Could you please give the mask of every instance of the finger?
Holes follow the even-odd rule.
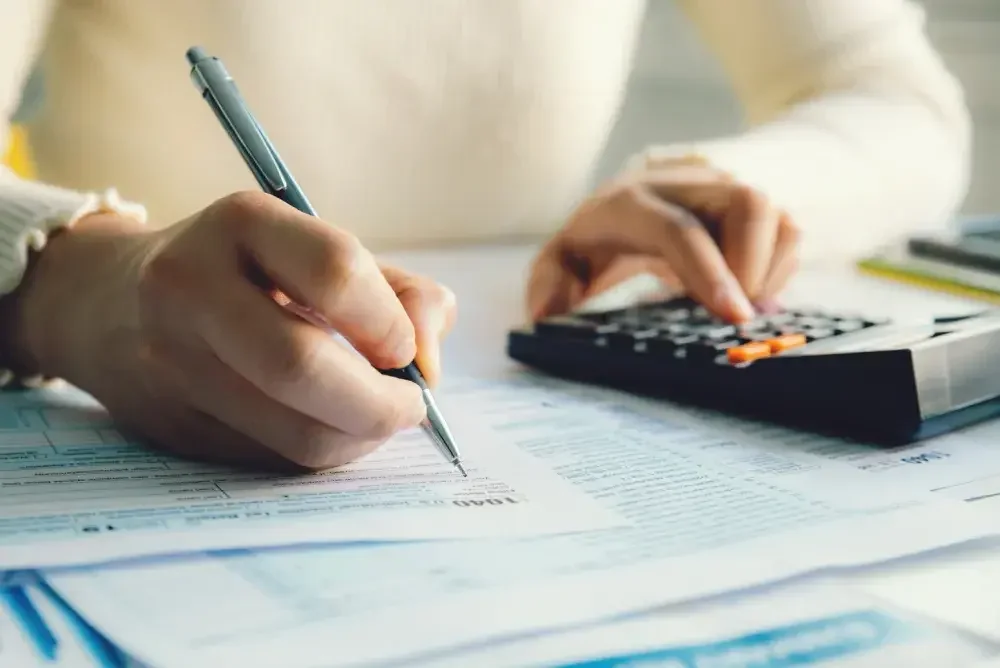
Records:
[[[293,315],[247,283],[218,279],[207,291],[196,320],[199,333],[221,361],[273,399],[297,411],[355,436],[376,440],[418,423],[424,416],[424,407],[419,388],[415,384],[382,375],[360,356],[334,339],[326,332]]]
[[[297,468],[314,470],[338,466],[362,457],[376,448],[386,438],[360,438],[316,420],[274,400],[210,354],[193,351],[155,348],[149,361],[152,368],[174,395],[173,399],[193,409],[192,414],[183,417],[187,431],[195,431],[187,445],[175,437],[170,446],[179,454],[247,464],[265,463],[271,467],[280,459]]]
[[[770,269],[762,284],[758,298],[762,301],[772,301],[786,285],[798,269],[798,246],[800,233],[797,227],[792,223],[791,218],[787,213],[781,213],[774,253]]]
[[[721,240],[723,255],[745,294],[752,300],[757,296],[771,266],[778,232],[780,214],[761,193],[746,187],[734,187],[731,191],[728,208],[722,220]]]
[[[188,460],[231,467],[238,467],[260,472],[296,474],[304,472],[304,467],[297,465],[250,437],[221,422],[216,418],[184,404],[173,411],[162,406],[156,419],[144,421],[141,426],[134,422],[116,422],[124,437]]]
[[[706,219],[721,220],[729,207],[730,197],[734,184],[731,178],[723,172],[705,165],[674,165],[667,169],[651,171],[645,175],[643,181],[659,198],[682,207]]]
[[[667,262],[663,258],[639,255],[624,255],[617,258],[589,285],[584,298],[588,299],[604,292],[623,282],[641,274],[649,274],[655,276],[668,286],[675,288],[679,286],[679,280]]]
[[[682,219],[693,223],[693,235],[701,234],[708,241],[707,252],[718,255],[718,251],[698,221],[682,209],[659,199],[644,188],[633,184],[623,184],[599,198],[593,198],[580,207],[563,230],[545,246],[534,263],[528,291],[529,311],[534,319],[567,311],[584,297],[590,284],[616,256],[634,254],[664,258],[682,274],[683,255],[690,249],[676,245],[678,235],[670,233],[671,224]],[[696,267],[688,272],[694,275],[693,282],[700,280]],[[728,273],[720,256],[717,263],[721,271]]]
[[[564,262],[558,241],[553,240],[543,248],[533,263],[528,283],[526,301],[530,321],[536,321],[548,316],[569,312],[573,303],[577,302],[584,292],[585,287],[583,282]]]
[[[662,253],[689,293],[718,317],[734,322],[743,322],[753,317],[753,309],[741,287],[729,268],[721,252],[708,231],[694,215],[647,192],[639,197],[645,197],[645,209],[650,217],[649,225],[657,221],[666,234],[665,248]]]
[[[799,261],[794,255],[788,257],[778,265],[775,266],[773,271],[769,277],[764,289],[761,293],[760,299],[762,306],[762,310],[774,311],[777,307],[776,299],[785,288],[798,270],[799,266]]]
[[[411,274],[397,268],[383,265],[381,270],[413,323],[416,334],[417,350],[416,363],[428,384],[433,387],[437,384],[441,376],[440,347],[441,341],[453,327],[457,313],[456,299],[452,291],[428,278]]]
[[[411,362],[416,352],[415,334],[405,311],[371,255],[353,235],[319,219],[305,214],[270,196],[245,193],[226,200],[228,208],[220,214],[236,221],[233,227],[242,248],[276,286],[296,302],[314,310],[376,366],[382,368],[397,368]]]
[[[159,406],[157,413],[138,421],[134,416],[120,415],[112,411],[118,429],[126,440],[143,444],[182,458],[200,462],[241,467],[262,471],[286,471],[293,474],[298,467],[253,439],[235,430],[216,419],[184,404],[172,410],[166,406]]]
[[[566,302],[571,283],[567,276],[574,273],[566,268],[566,258],[573,258],[588,267],[601,258],[606,260],[622,254],[645,254],[665,258],[690,293],[717,315],[728,320],[739,322],[752,318],[753,310],[711,236],[698,219],[683,208],[662,200],[645,187],[626,186],[606,197],[601,207],[590,209],[586,215],[578,216],[548,245],[540,259],[543,265],[535,269],[550,292],[545,295],[549,301]]]

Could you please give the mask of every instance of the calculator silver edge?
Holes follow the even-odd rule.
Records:
[[[990,317],[970,324],[909,347],[912,357],[918,402],[922,418],[929,418],[995,398],[1000,394],[1000,319]]]

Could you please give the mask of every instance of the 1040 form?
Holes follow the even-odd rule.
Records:
[[[468,445],[469,478],[463,478],[428,445],[419,431],[402,433],[362,460],[334,470],[298,476],[271,475],[182,460],[126,441],[93,398],[71,389],[0,394],[0,569],[73,565],[189,551],[332,542],[417,540],[540,535],[604,528],[626,523],[538,462],[474,420],[457,420],[453,426]]]

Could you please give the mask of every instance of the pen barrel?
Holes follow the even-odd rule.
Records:
[[[421,373],[414,362],[404,367],[395,369],[379,370],[384,375],[412,382],[416,384],[423,390],[427,390],[428,387]]]

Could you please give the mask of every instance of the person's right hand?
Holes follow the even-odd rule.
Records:
[[[384,274],[370,253],[350,234],[261,193],[246,192],[226,197],[185,221],[155,232],[116,216],[93,215],[53,238],[22,286],[19,309],[23,347],[39,370],[66,380],[93,394],[121,425],[154,443],[184,456],[262,465],[290,464],[308,470],[337,466],[367,453],[398,430],[417,425],[425,415],[419,387],[381,374],[374,368],[398,368],[414,360],[417,344],[435,347],[455,316],[452,293],[428,280],[393,269]],[[351,343],[365,358],[279,304],[282,293],[311,311],[314,323],[327,324]],[[437,350],[422,351],[422,359],[437,360]]]

